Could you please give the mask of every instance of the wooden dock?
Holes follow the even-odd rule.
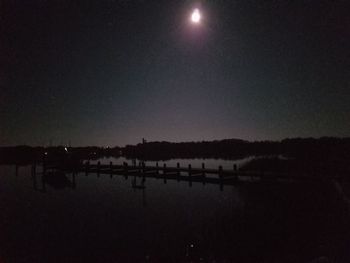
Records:
[[[181,167],[179,163],[177,163],[176,167],[169,167],[164,163],[161,167],[157,162],[155,166],[146,166],[145,163],[135,164],[131,165],[126,162],[122,164],[114,164],[111,162],[108,164],[102,164],[99,162],[93,165],[88,161],[84,163],[70,168],[63,165],[47,165],[43,170],[56,170],[71,173],[84,173],[87,175],[91,173],[97,174],[97,176],[104,175],[110,175],[111,177],[115,175],[124,176],[126,179],[129,176],[139,177],[144,179],[149,178],[163,179],[165,183],[167,180],[188,181],[190,185],[194,182],[200,182],[204,184],[233,185],[239,182],[273,181],[284,181],[307,180],[314,179],[316,177],[304,174],[268,172],[260,171],[240,171],[235,164],[231,170],[225,169],[221,166],[216,169],[205,168],[204,162],[200,168],[195,168],[190,164],[186,167]]]

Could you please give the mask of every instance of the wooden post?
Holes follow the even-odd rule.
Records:
[[[143,184],[146,180],[145,173],[143,173],[142,176],[142,182]]]
[[[191,164],[189,164],[188,167],[189,183],[189,186],[192,187],[192,171]]]
[[[124,168],[124,172],[125,178],[126,180],[128,176],[128,166],[127,162],[124,162],[123,164]]]
[[[156,173],[159,174],[159,165],[157,161],[156,164]]]
[[[233,169],[236,173],[237,169],[237,164],[234,164],[233,167]]]
[[[163,175],[167,174],[166,173],[166,163],[164,163],[163,166]]]
[[[223,169],[222,166],[219,166],[218,173],[220,179],[222,179],[223,174],[222,173]]]
[[[142,162],[142,173],[145,173],[146,169],[146,167],[145,162]]]

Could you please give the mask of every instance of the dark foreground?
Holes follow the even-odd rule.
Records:
[[[187,182],[167,181],[147,178],[144,187],[140,187],[140,178],[117,176],[97,176],[97,174],[63,174],[56,180],[47,181],[43,188],[41,174],[33,178],[29,167],[21,168],[16,177],[14,166],[0,166],[0,262],[154,262],[350,262],[350,228],[349,202],[347,198],[347,183],[332,180],[325,182],[259,182],[227,186],[221,191],[217,185],[193,183],[191,188]]]

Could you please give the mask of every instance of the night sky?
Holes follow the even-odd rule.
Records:
[[[107,0],[89,1],[9,0],[0,2],[0,86],[0,145],[26,144],[31,145],[65,144],[70,141],[72,146],[89,145],[113,146],[139,143],[143,137],[148,140],[195,141],[234,138],[253,140],[277,140],[290,137],[350,136],[350,10],[348,1],[283,1],[223,0],[201,1]],[[192,24],[189,17],[195,7],[201,11],[202,19],[199,24]]]

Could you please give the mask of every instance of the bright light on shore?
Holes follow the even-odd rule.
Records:
[[[201,15],[199,10],[198,9],[194,9],[194,10],[191,16],[191,20],[192,22],[197,24],[198,23],[199,23],[201,19]]]

